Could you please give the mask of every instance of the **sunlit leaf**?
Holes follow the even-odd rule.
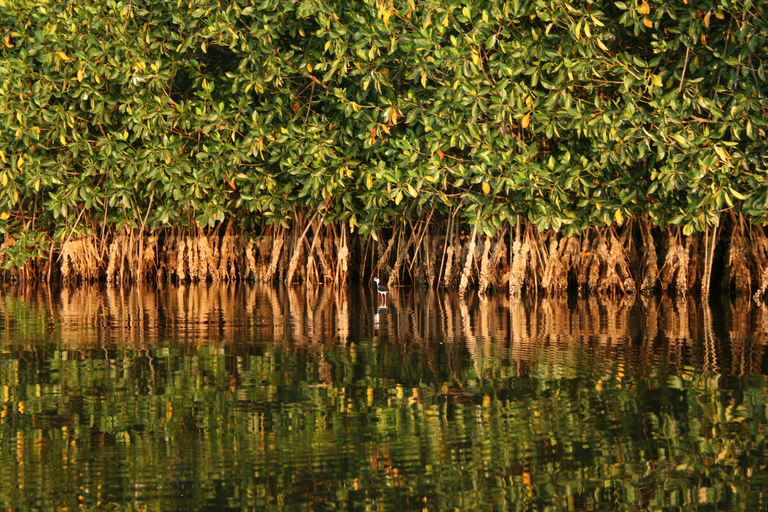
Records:
[[[731,160],[731,157],[729,153],[725,149],[718,145],[714,145],[714,149],[717,155],[722,161],[727,162]]]

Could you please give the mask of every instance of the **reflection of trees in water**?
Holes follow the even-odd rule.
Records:
[[[691,366],[715,372],[737,375],[763,372],[768,328],[767,309],[746,300],[702,305],[694,298],[647,297],[634,301],[630,296],[613,300],[597,297],[543,297],[512,301],[504,294],[459,296],[427,289],[394,288],[386,308],[381,307],[373,288],[300,287],[274,287],[262,285],[193,285],[164,287],[113,287],[83,286],[52,291],[44,287],[10,288],[0,303],[0,317],[6,326],[5,337],[15,332],[16,338],[59,340],[69,345],[119,346],[124,345],[239,343],[281,344],[296,347],[314,347],[313,352],[322,355],[326,344],[345,344],[370,339],[378,343],[401,344],[403,361],[417,353],[436,374],[447,364],[454,379],[464,374],[467,362],[481,373],[492,358],[523,373],[530,364],[545,362],[573,366],[575,360],[613,361],[642,373],[661,360],[676,367]]]
[[[467,356],[478,370],[489,357],[521,366],[561,357],[564,365],[573,357],[589,354],[597,360],[614,360],[646,372],[659,358],[672,365],[690,365],[716,372],[738,375],[763,372],[764,347],[768,338],[768,310],[745,299],[713,304],[711,309],[692,298],[674,300],[668,296],[633,298],[530,297],[513,302],[503,293],[482,297],[472,294],[461,300],[457,294],[424,289],[394,288],[387,308],[381,308],[373,288],[300,287],[274,287],[262,285],[201,285],[158,287],[101,287],[93,285],[52,291],[44,287],[9,288],[0,305],[0,316],[6,327],[4,336],[39,337],[75,345],[107,345],[171,343],[203,344],[252,342],[300,347],[332,343],[347,343],[370,339],[383,343],[404,344],[403,355],[418,353],[433,363],[445,358],[456,377]]]
[[[0,419],[0,438],[14,444],[14,450],[0,450],[2,466],[18,468],[14,480],[0,481],[0,492],[18,493],[4,484],[22,482],[28,487],[42,475],[51,486],[38,492],[47,499],[57,495],[53,482],[71,482],[90,491],[58,498],[65,505],[78,505],[78,495],[90,500],[102,484],[114,501],[165,502],[184,499],[197,507],[204,494],[281,497],[293,503],[332,498],[352,489],[379,499],[395,486],[418,503],[424,488],[437,509],[448,509],[469,495],[493,504],[500,496],[521,503],[589,511],[620,503],[648,510],[698,503],[723,503],[763,484],[765,472],[758,463],[764,456],[765,377],[744,373],[762,373],[766,312],[749,302],[718,305],[715,314],[694,302],[650,298],[634,302],[571,298],[510,301],[504,296],[467,297],[410,289],[393,289],[388,307],[381,310],[374,290],[320,288],[314,294],[295,288],[208,286],[152,289],[72,289],[55,296],[39,290],[2,296],[0,309],[7,351],[0,358],[4,414]],[[68,480],[55,477],[66,461]],[[21,466],[43,468],[25,476]],[[226,480],[234,489],[217,489]]]

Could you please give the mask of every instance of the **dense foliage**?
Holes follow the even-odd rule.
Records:
[[[369,0],[354,2],[331,0],[266,0],[256,5],[241,0],[51,2],[43,0],[0,0],[0,233],[13,236],[16,244],[5,248],[9,264],[50,253],[74,233],[101,236],[127,228],[142,229],[211,227],[226,219],[237,219],[247,232],[256,233],[266,225],[289,225],[293,211],[322,209],[325,219],[371,235],[401,219],[448,218],[459,211],[463,222],[491,235],[517,218],[575,235],[592,226],[621,225],[634,216],[650,219],[656,226],[677,225],[686,235],[717,224],[722,211],[732,209],[754,223],[767,221],[768,181],[765,139],[768,104],[765,65],[768,58],[768,2],[729,0],[698,2],[655,0],[559,2],[554,0]]]

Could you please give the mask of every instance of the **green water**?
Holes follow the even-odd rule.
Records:
[[[514,305],[505,297],[459,299],[449,294],[394,289],[384,310],[369,287],[311,292],[247,286],[121,290],[94,287],[68,290],[4,288],[0,303],[0,508],[18,510],[577,510],[765,510],[768,506],[766,440],[766,310],[748,302],[703,309],[697,302],[528,299]]]

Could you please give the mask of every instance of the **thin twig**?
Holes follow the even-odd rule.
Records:
[[[63,252],[63,248],[66,246],[75,230],[85,210],[85,207],[83,207],[80,212],[73,227],[63,245],[62,246],[62,251],[60,252],[56,262],[57,263],[59,262],[62,256]]]
[[[679,88],[679,93],[682,93],[683,85],[686,72],[687,68],[688,61],[690,49],[689,47],[686,47],[686,54],[685,58],[684,67],[681,76]]]

